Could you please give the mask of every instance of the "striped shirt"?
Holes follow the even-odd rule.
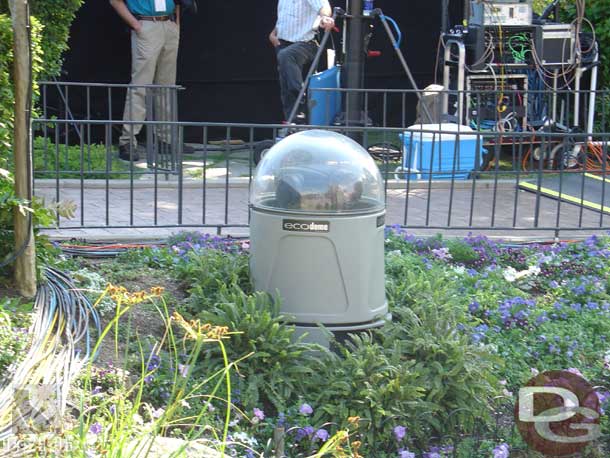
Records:
[[[278,19],[276,25],[278,38],[290,42],[304,42],[311,41],[315,36],[314,25],[318,17],[320,10],[324,7],[330,8],[329,0],[279,0],[278,5]]]

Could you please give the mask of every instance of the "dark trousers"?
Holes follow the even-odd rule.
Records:
[[[276,47],[281,98],[285,118],[287,121],[296,102],[303,83],[303,72],[304,68],[312,63],[318,48],[316,41],[292,43],[280,40],[280,46]]]

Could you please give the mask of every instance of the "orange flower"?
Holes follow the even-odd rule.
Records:
[[[360,417],[358,416],[351,416],[353,417],[348,417],[347,422],[357,427],[360,421]]]

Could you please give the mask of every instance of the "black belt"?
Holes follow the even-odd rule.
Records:
[[[153,16],[145,16],[138,15],[135,17],[139,20],[150,21],[156,22],[171,21],[175,20],[173,15]]]
[[[280,39],[279,40],[280,44],[284,46],[288,46],[293,44],[296,43],[302,43],[300,42],[291,42],[286,40]],[[318,43],[316,39],[313,39],[306,42],[301,42],[304,43],[308,43],[318,45]]]

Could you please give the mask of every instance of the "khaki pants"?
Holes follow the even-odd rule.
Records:
[[[140,32],[131,31],[132,62],[131,85],[147,85],[151,84],[166,85],[175,85],[179,36],[179,27],[174,21],[141,21],[142,27]],[[147,115],[146,98],[146,88],[129,88],[127,94],[123,118],[126,121],[144,121]],[[176,108],[172,106],[172,95],[170,89],[155,89],[154,99],[155,111],[155,117],[157,121],[172,120],[172,110]],[[119,142],[122,145],[130,145],[137,146],[136,136],[141,130],[143,124],[124,124]],[[160,140],[167,143],[171,142],[170,130],[167,126],[155,129]]]

